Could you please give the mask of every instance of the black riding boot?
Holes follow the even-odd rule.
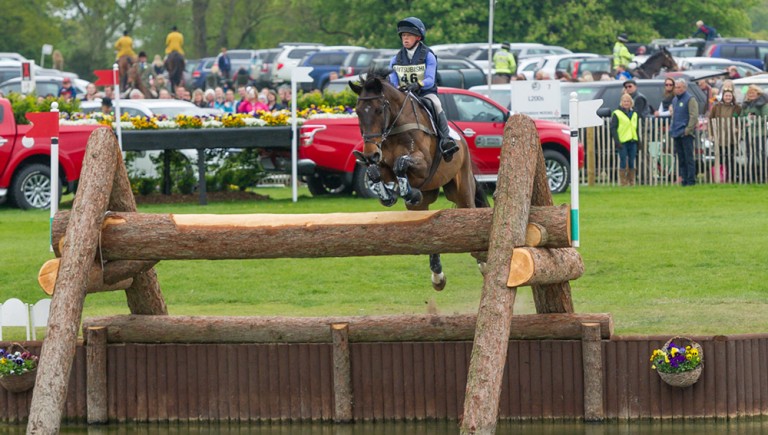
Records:
[[[439,145],[443,157],[446,162],[450,162],[453,158],[453,154],[457,152],[459,148],[455,141],[451,138],[446,115],[445,115],[444,111],[437,115],[437,124],[439,139]]]

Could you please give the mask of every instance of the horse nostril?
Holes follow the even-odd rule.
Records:
[[[370,161],[374,164],[378,164],[380,161],[382,156],[380,151],[377,151],[373,153],[374,154],[370,157]]]

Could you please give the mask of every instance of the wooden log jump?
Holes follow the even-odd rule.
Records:
[[[343,317],[260,317],[120,315],[89,318],[83,320],[83,329],[102,327],[107,328],[107,343],[326,343],[331,343],[330,324],[348,324],[348,338],[350,342],[410,341],[469,341],[474,337],[477,316],[473,314],[453,315],[426,315],[359,316]],[[610,314],[571,314],[523,315],[513,316],[510,339],[582,339],[582,323],[593,323],[599,325],[600,337],[608,339],[613,335],[613,323]]]

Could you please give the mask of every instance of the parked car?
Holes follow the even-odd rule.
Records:
[[[256,86],[260,88],[265,87],[272,86],[272,73],[273,65],[277,56],[283,49],[273,48],[271,49],[263,49],[257,50],[259,53],[259,59],[255,65],[254,63],[253,79]]]
[[[283,47],[281,51],[277,55],[272,65],[272,83],[277,84],[286,82],[290,83],[292,70],[295,67],[309,54],[313,53],[319,50],[323,45],[312,44],[310,45],[288,45]]]
[[[60,88],[62,87],[63,76],[35,76],[36,94],[42,96],[52,95],[57,96]],[[7,80],[0,84],[0,92],[4,95],[8,95],[12,92],[17,93],[21,93],[21,76]],[[77,98],[82,99],[86,93],[86,87],[90,82],[80,79],[72,80],[72,85],[75,89]]]
[[[549,55],[538,58],[529,58],[533,64],[533,75],[534,74],[539,71],[546,73],[551,78],[555,78],[556,71],[566,71],[569,75],[574,73],[574,65],[579,61],[590,58],[600,58],[600,55],[591,53],[570,53],[568,54]],[[530,72],[531,68],[530,61],[526,67],[526,71]],[[526,74],[526,79],[534,79],[532,74],[530,78]]]
[[[193,72],[191,77],[192,81],[191,80],[190,84],[192,88],[198,88],[205,89],[206,79],[216,61],[216,57],[208,57],[206,58],[200,59]],[[233,73],[237,70],[233,70]]]
[[[308,170],[301,172],[313,195],[350,193],[354,191],[361,197],[374,197],[366,178],[365,171],[358,163],[352,152],[361,149],[363,143],[357,118],[343,118],[329,119],[308,119],[301,128],[300,136],[299,159]],[[451,127],[462,135],[467,141],[472,159],[476,167],[475,176],[479,182],[494,183],[498,174],[500,149],[502,144],[504,127],[508,116],[508,111],[490,99],[474,92],[455,88],[439,88],[439,96]],[[562,192],[567,188],[569,181],[570,140],[568,127],[559,123],[537,120],[536,125],[546,161],[550,187],[553,192]],[[583,162],[583,150],[580,148],[580,163]]]
[[[708,41],[704,49],[703,56],[728,59],[736,61],[742,61],[753,65],[761,70],[765,70],[765,60],[768,53],[768,41],[747,39],[743,38],[719,38],[712,41]]]
[[[568,54],[572,52],[565,48],[557,46],[552,46],[536,43],[510,43],[511,51],[519,61],[526,58],[560,54]],[[487,43],[473,43],[467,44],[461,48],[454,50],[454,54],[466,57],[474,62],[485,71],[492,68],[492,64],[489,60]],[[501,48],[501,43],[492,44],[492,53],[490,59],[492,60],[492,55]]]
[[[745,62],[709,57],[691,57],[682,59],[679,65],[683,70],[706,70],[725,71],[728,67],[732,66],[736,67],[741,77],[745,77],[749,75],[759,74],[763,72],[762,70],[751,64]]]
[[[601,56],[599,57],[578,59],[573,62],[571,73],[572,77],[577,78],[582,76],[586,72],[590,72],[593,76],[594,80],[597,80],[605,74],[610,74],[612,70],[612,57]]]
[[[183,82],[188,86],[192,86],[193,80],[193,74],[197,67],[200,62],[200,59],[185,59],[185,69],[183,73]],[[167,71],[165,74],[167,78]]]
[[[21,77],[22,71],[21,72],[22,62],[17,60],[12,60],[0,59],[0,83],[4,82],[12,78]],[[42,68],[33,63],[32,71],[35,76],[65,76],[61,71],[53,69]],[[72,78],[72,73],[66,74]]]
[[[764,91],[768,93],[768,74],[759,74],[761,75],[756,75],[737,79],[733,80],[735,91],[735,96],[738,102],[742,102],[746,93],[748,87],[753,84],[761,87]]]
[[[445,54],[440,56],[438,63],[438,67],[436,80],[438,86],[447,87],[452,87],[465,89],[487,83],[487,78],[485,73],[478,65],[462,56]],[[376,68],[388,68],[392,57],[379,58],[374,60],[372,65]]]
[[[338,78],[341,66],[349,52],[341,50],[320,50],[306,56],[299,65],[305,67],[311,67],[312,69],[309,75],[313,78],[313,82],[309,83],[301,83],[301,89],[308,91],[315,89],[325,89],[330,80]]]
[[[394,56],[398,50],[394,49],[366,49],[349,52],[347,56],[342,63],[339,71],[340,77],[356,76],[364,72],[372,63],[375,58],[384,58]]]

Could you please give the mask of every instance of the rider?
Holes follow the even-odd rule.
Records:
[[[501,77],[505,83],[509,83],[516,72],[517,66],[514,54],[510,53],[511,45],[508,41],[502,44],[501,50],[497,51],[493,56],[494,72],[495,75]]]
[[[436,115],[440,149],[445,162],[451,161],[454,154],[459,148],[455,141],[451,138],[446,116],[437,95],[436,77],[437,65],[437,59],[433,52],[424,44],[426,29],[422,21],[415,17],[409,17],[397,23],[397,30],[402,42],[403,48],[390,60],[390,67],[393,71],[389,77],[391,83],[417,95],[428,99],[433,103]]]
[[[183,35],[178,31],[177,26],[173,25],[171,32],[166,36],[166,47],[165,51],[166,55],[170,54],[171,52],[175,51],[183,56],[184,54],[183,46],[184,40]]]
[[[632,56],[624,43],[628,42],[628,39],[626,33],[622,33],[617,36],[617,40],[613,48],[613,67],[615,71],[619,65],[623,65],[626,71],[628,68],[629,64],[632,60]]]
[[[129,31],[124,31],[123,36],[118,39],[114,45],[114,47],[117,52],[116,56],[116,60],[118,60],[124,56],[128,56],[132,60],[136,59],[136,54],[133,48],[133,40],[129,35]]]

